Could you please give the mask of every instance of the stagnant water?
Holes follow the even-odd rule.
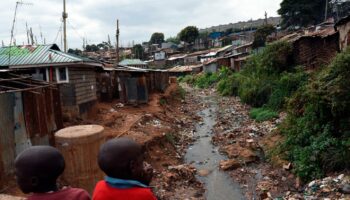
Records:
[[[207,170],[211,173],[207,176],[197,178],[204,183],[206,188],[206,193],[205,195],[207,200],[241,200],[245,199],[242,193],[240,186],[232,180],[228,174],[224,172],[219,169],[219,164],[221,160],[227,159],[225,156],[220,154],[217,147],[211,143],[211,139],[213,135],[213,128],[216,123],[216,118],[218,107],[216,100],[212,97],[206,97],[202,99],[207,102],[209,106],[208,108],[203,110],[198,113],[203,119],[203,122],[196,125],[196,130],[195,137],[198,138],[194,144],[188,149],[186,154],[185,159],[187,163],[193,163],[197,170]]]

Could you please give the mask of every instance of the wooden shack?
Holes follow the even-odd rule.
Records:
[[[85,116],[97,100],[96,89],[96,68],[101,68],[102,64],[98,62],[85,58],[74,55],[61,52],[57,45],[53,44],[54,45],[23,46],[7,47],[0,48],[0,66],[16,71],[21,74],[30,75],[35,79],[45,81],[51,83],[57,83],[59,88],[62,105],[63,112],[75,116]]]
[[[60,102],[60,98],[57,86],[41,81],[34,80],[30,77],[19,76],[8,72],[0,72],[0,150],[0,190],[2,187],[1,183],[13,176],[14,168],[14,161],[16,156],[24,150],[33,145],[54,145],[54,133],[63,127]]]
[[[288,35],[281,39],[290,42],[293,46],[293,60],[296,65],[301,65],[306,67],[310,69],[315,69],[313,68],[321,67],[330,63],[334,58],[339,51],[338,40],[339,42],[339,34],[335,31],[333,27],[330,27],[314,32],[300,34],[296,33]]]

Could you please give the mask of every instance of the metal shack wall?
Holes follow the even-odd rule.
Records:
[[[153,93],[160,92],[164,92],[167,88],[169,84],[169,72],[152,71],[147,74],[147,82],[149,90]]]
[[[0,95],[0,176],[0,188],[2,187],[1,182],[13,173],[14,169],[14,161],[16,156],[22,151],[32,145],[54,145],[54,132],[63,127],[61,108],[60,104],[59,91],[51,88],[44,88],[36,91],[36,93],[29,92],[15,93],[9,93]]]
[[[15,98],[14,94],[2,94],[0,97],[0,175],[1,173],[0,180],[0,189],[4,180],[4,179],[12,173],[14,168],[15,148],[14,149],[15,141],[14,128],[15,124],[14,119],[14,104]]]
[[[26,125],[27,131],[33,145],[54,145],[54,132],[64,127],[63,126],[60,103],[59,100],[59,95],[58,90],[48,88],[44,88],[37,92],[41,94],[36,94],[29,92],[23,92],[23,100]]]
[[[122,100],[126,103],[135,104],[140,103],[148,103],[149,97],[148,92],[149,92],[148,88],[147,79],[145,73],[135,72],[134,73],[130,72],[119,72],[118,75],[120,82],[121,92],[120,90],[121,95],[120,96],[124,98]]]

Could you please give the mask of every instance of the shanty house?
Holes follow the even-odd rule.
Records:
[[[164,70],[155,70],[143,69],[131,67],[117,67],[115,70],[118,81],[118,85],[119,97],[122,102],[128,104],[141,104],[148,103],[150,94],[156,92],[164,92],[168,86],[169,82],[169,73]]]
[[[126,67],[132,67],[144,69],[147,69],[148,67],[147,63],[142,61],[139,59],[125,59],[119,63],[119,66]]]
[[[56,44],[51,45],[25,46],[6,47],[0,48],[0,67],[15,71],[19,74],[30,75],[35,79],[45,81],[51,83],[57,83],[60,91],[61,103],[64,112],[74,116],[84,116],[87,112],[95,103],[97,99],[96,90],[96,80],[95,69],[103,66],[98,62],[62,52]]]
[[[335,26],[336,29],[339,33],[339,47],[341,51],[344,51],[350,44],[350,14],[349,16],[342,19],[337,22]]]
[[[290,42],[293,46],[293,62],[298,65],[302,65],[308,68],[316,68],[330,63],[339,51],[338,40],[339,42],[339,34],[335,31],[333,27],[329,27],[322,30],[307,33],[299,34],[297,33],[285,36],[285,37],[281,39]]]
[[[57,86],[43,81],[34,80],[29,76],[20,76],[15,74],[9,70],[0,68],[0,149],[0,191],[3,186],[2,184],[6,182],[8,178],[13,177],[14,167],[14,161],[17,155],[32,145],[54,145],[54,133],[63,127],[62,117],[59,92]]]

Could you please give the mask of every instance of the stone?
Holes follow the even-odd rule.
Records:
[[[206,169],[203,169],[198,171],[198,175],[204,177],[208,176],[210,173],[210,171]]]
[[[313,181],[308,184],[308,187],[310,188],[316,184],[316,180]]]
[[[233,159],[229,160],[222,160],[220,163],[220,169],[224,170],[225,171],[236,169],[241,167],[241,165],[237,160]]]
[[[345,184],[341,189],[342,193],[346,194],[350,194],[350,184]]]
[[[292,163],[287,163],[289,164],[284,164],[283,167],[284,170],[288,171],[292,169]]]

